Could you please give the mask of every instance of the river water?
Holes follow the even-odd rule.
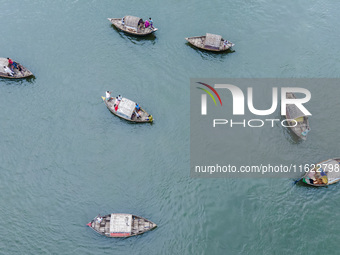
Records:
[[[203,179],[190,177],[190,135],[189,90],[190,78],[337,78],[339,69],[339,3],[330,0],[312,1],[232,1],[226,0],[198,1],[111,1],[107,0],[57,1],[28,0],[12,1],[0,0],[0,21],[2,28],[0,43],[1,57],[10,57],[26,66],[36,75],[34,79],[16,81],[0,78],[0,172],[0,216],[3,220],[0,226],[0,254],[336,254],[340,245],[337,217],[340,208],[339,185],[319,189],[293,184],[292,179]],[[99,213],[103,215],[112,212],[132,213],[150,219],[158,225],[157,229],[140,236],[124,239],[109,239],[95,233],[85,225]],[[303,148],[314,147],[316,162],[339,155],[337,116],[322,117],[321,112],[311,122],[312,130],[306,142],[298,144],[303,149],[294,151],[302,161],[305,155]],[[131,124],[112,115],[100,99],[108,89],[135,101],[154,116],[154,124],[138,125]],[[155,35],[145,39],[129,36],[114,29],[106,18],[121,17],[128,14],[153,19],[155,27],[159,28]],[[186,44],[185,37],[202,35],[208,32],[217,33],[236,44],[233,53],[217,55],[199,51]],[[289,155],[292,144],[285,134],[273,141],[271,136],[263,135],[260,140],[264,149],[278,152],[277,157],[281,159],[283,150]],[[320,87],[320,95],[336,95],[335,88]],[[317,125],[318,116],[323,121],[332,120],[333,125]],[[328,106],[340,108],[339,101],[335,101]],[[236,145],[233,149],[243,153]]]

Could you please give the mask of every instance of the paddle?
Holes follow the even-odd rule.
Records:
[[[294,186],[296,184],[304,178],[304,176],[302,176],[302,177],[294,181]]]

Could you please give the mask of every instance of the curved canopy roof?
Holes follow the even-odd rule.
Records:
[[[143,23],[143,20],[141,18],[132,16],[126,16],[125,15],[124,20],[125,25],[130,27],[137,28],[140,23]]]

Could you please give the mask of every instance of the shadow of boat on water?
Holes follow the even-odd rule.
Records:
[[[31,76],[24,78],[11,78],[9,79],[4,77],[0,77],[0,84],[3,83],[5,83],[7,85],[27,85],[27,82],[31,84],[33,84],[36,78],[34,75],[31,75]]]

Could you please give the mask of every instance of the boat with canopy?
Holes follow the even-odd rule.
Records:
[[[111,97],[108,99],[104,97],[102,97],[103,100],[108,109],[115,115],[126,120],[133,122],[140,123],[153,122],[153,117],[140,107],[139,108],[139,109],[136,108],[137,104],[133,101],[123,97],[122,97],[120,101],[117,96],[116,98]]]
[[[157,31],[158,29],[153,27],[149,22],[148,19],[144,22],[141,18],[133,16],[125,16],[122,18],[108,18],[109,21],[117,28],[127,33],[139,36],[145,36],[153,33]]]
[[[157,227],[157,225],[149,220],[142,217],[130,214],[118,213],[114,213],[104,216],[97,215],[90,223],[86,224],[95,231],[100,234],[109,237],[128,237],[142,234]]]
[[[294,104],[287,104],[286,107],[286,118],[291,130],[295,135],[301,139],[306,140],[307,136],[311,129],[309,125],[309,121],[307,116]],[[289,99],[296,99],[296,97],[293,93],[289,92],[287,93],[286,94],[286,98]]]
[[[200,36],[185,38],[189,43],[198,48],[209,51],[214,51],[216,52],[225,51],[236,45],[231,42],[227,40],[223,39],[221,35],[206,33],[206,35],[204,36]]]

